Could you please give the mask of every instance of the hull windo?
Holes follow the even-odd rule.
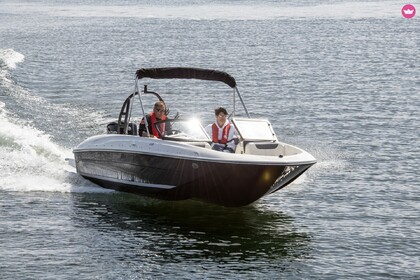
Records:
[[[124,103],[118,121],[108,125],[108,134],[93,136],[84,141],[73,150],[77,172],[85,178],[103,187],[147,196],[165,200],[177,200],[194,199],[228,207],[238,207],[250,204],[285,187],[292,182],[317,161],[314,157],[300,148],[278,141],[269,121],[260,119],[231,117],[231,122],[239,133],[235,153],[220,152],[212,149],[212,141],[198,120],[178,118],[167,118],[163,127],[170,128],[164,131],[159,131],[161,138],[138,137],[137,127],[128,120],[131,114],[133,98],[138,94],[142,107],[141,96],[148,93],[152,93],[162,100],[157,93],[147,91],[146,85],[144,91],[131,94]],[[183,78],[193,78],[222,81],[232,87],[242,100],[236,88],[236,82],[226,73],[217,71],[191,68],[156,68],[137,70],[136,89],[140,78],[180,78],[180,74],[188,76]]]

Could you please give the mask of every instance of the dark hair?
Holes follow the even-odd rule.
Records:
[[[215,114],[216,116],[220,114],[221,113],[225,113],[223,114],[228,115],[228,113],[226,109],[222,107],[217,108],[215,110]]]

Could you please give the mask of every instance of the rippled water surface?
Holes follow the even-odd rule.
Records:
[[[407,21],[401,15],[401,3],[397,1],[281,1],[176,1],[71,1],[10,1],[0,1],[0,279],[99,279],[417,279],[420,274],[420,197],[419,193],[420,123],[420,31],[419,16]],[[135,69],[161,66],[188,66],[225,70],[237,79],[239,89],[252,116],[269,118],[281,140],[299,146],[315,156],[319,162],[289,187],[250,206],[236,209],[223,208],[192,201],[165,202],[104,190],[80,178],[64,159],[72,156],[72,148],[87,137],[104,132],[106,123],[116,119],[125,97],[133,90]],[[147,82],[150,89],[162,93],[172,112],[197,115],[205,122],[211,121],[214,106],[229,104],[231,91],[222,85],[207,82],[158,80]]]

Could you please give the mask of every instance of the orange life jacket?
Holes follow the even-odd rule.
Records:
[[[151,125],[150,123],[152,130],[151,132],[155,137],[160,138],[161,138],[157,129],[156,128],[155,124],[157,121],[156,117],[154,112],[153,111],[150,115]],[[159,123],[159,128],[162,133],[165,131],[165,123],[161,123],[160,125]],[[166,119],[166,117],[164,114],[161,119],[163,121],[167,120]]]
[[[212,141],[215,143],[225,144],[228,142],[228,138],[230,127],[230,123],[228,123],[223,129],[222,134],[222,138],[220,141],[218,138],[219,132],[219,128],[217,124],[215,122],[212,126]]]

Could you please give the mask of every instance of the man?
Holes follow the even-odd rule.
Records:
[[[146,118],[148,127],[148,131],[147,132],[146,125],[144,118],[141,120],[139,128],[139,136],[144,137],[162,138],[157,129],[155,125],[157,121],[162,121],[166,120],[165,110],[165,106],[164,102],[160,101],[157,101],[154,105],[153,111],[149,114],[146,115]],[[162,134],[165,130],[165,123],[163,123],[159,125],[159,129]]]
[[[227,118],[228,114],[225,108],[221,107],[215,109],[215,113],[216,121],[212,124],[211,124],[206,127],[206,131],[210,136],[212,140],[213,144],[212,148],[215,150],[234,153],[236,146],[234,139],[237,137],[237,133],[235,127],[231,124]]]

